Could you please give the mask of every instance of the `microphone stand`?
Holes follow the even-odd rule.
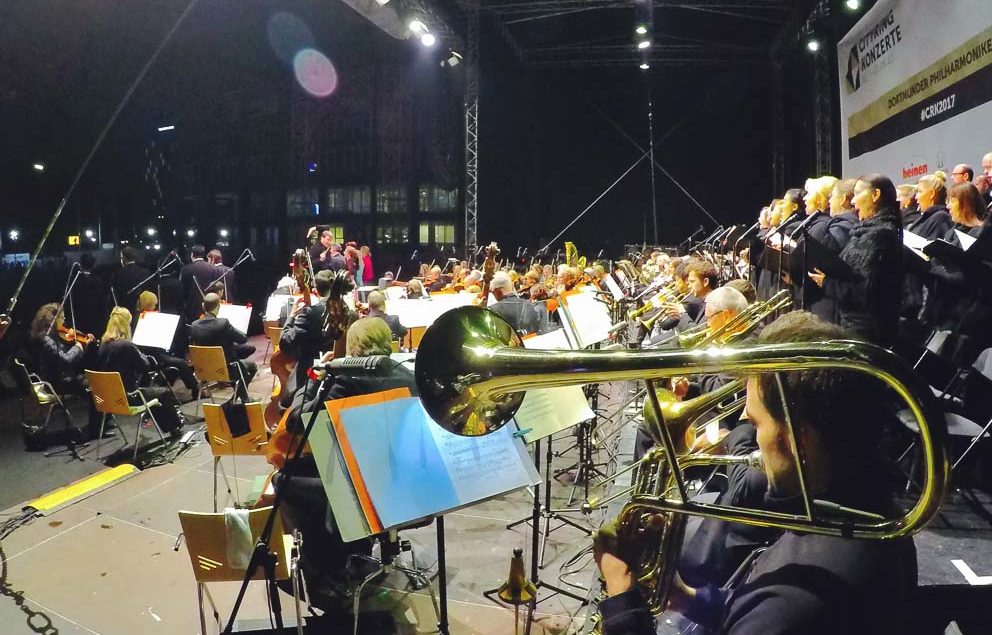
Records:
[[[800,306],[802,310],[807,310],[806,301],[807,277],[807,256],[805,239],[808,235],[808,228],[812,221],[819,212],[817,211],[807,217],[790,235],[797,248],[802,244],[802,253],[801,257],[802,267],[802,280],[799,284],[800,302]],[[799,239],[795,238],[798,233]]]
[[[250,250],[246,248],[239,257],[239,259],[235,262],[233,266],[226,271],[219,277],[209,283],[206,287],[208,289],[218,282],[224,280],[225,296],[226,301],[230,301],[226,293],[227,288],[226,281],[226,277],[230,274],[234,272],[237,268],[239,266],[249,259],[254,260],[254,257]]]
[[[756,229],[760,227],[760,221],[756,221],[753,225],[742,234],[735,242],[733,248],[733,253],[738,255],[738,259],[740,252],[738,249],[740,242],[747,238]],[[748,269],[754,269],[754,254],[749,254]],[[755,285],[757,285],[757,281],[755,281]]]
[[[73,330],[75,330],[75,315],[71,295],[72,291],[82,272],[81,267],[77,261],[71,266],[64,293],[63,298],[56,313],[56,317],[63,312],[66,301],[70,301],[70,309],[72,316]],[[76,442],[73,438],[73,431],[79,429],[74,426],[73,419],[66,410],[68,428],[66,430],[66,446],[67,450],[73,459],[83,461],[84,459],[79,455]],[[55,319],[49,326],[48,332],[50,335],[55,325]],[[46,457],[61,453],[62,451],[46,453]],[[43,429],[47,430],[47,422]],[[83,447],[87,444],[83,442]]]
[[[173,253],[164,264],[156,268],[156,270],[125,293],[128,296],[134,293],[143,287],[154,278],[159,276],[173,264],[180,262],[180,261],[177,255]]]

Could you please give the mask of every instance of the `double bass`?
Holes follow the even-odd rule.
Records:
[[[298,362],[292,355],[280,348],[270,357],[270,369],[273,375],[277,380],[274,384],[270,401],[265,408],[264,417],[267,426],[274,428],[282,417],[283,409],[280,404],[282,388],[287,385],[290,375]],[[302,294],[301,302],[306,306],[311,306],[311,288],[310,271],[307,265],[307,252],[303,249],[297,249],[294,253],[290,266],[293,277]]]
[[[486,256],[483,266],[483,274],[480,306],[483,308],[487,307],[491,284],[496,268],[496,256],[500,253],[496,242],[491,242],[487,249]]]

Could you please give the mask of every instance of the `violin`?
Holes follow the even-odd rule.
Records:
[[[63,325],[57,327],[57,331],[59,338],[68,343],[79,343],[86,346],[92,343],[95,339],[94,335],[79,332],[72,328]]]

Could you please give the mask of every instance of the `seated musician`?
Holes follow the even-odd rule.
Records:
[[[138,347],[142,352],[152,357],[161,369],[175,368],[178,373],[178,377],[190,392],[192,400],[198,398],[198,389],[197,382],[191,366],[186,359],[176,354],[185,355],[188,345],[186,341],[188,337],[185,325],[179,324],[174,337],[172,345],[169,350],[152,347]],[[158,297],[150,291],[145,291],[140,294],[138,304],[138,313],[131,325],[136,329],[141,313],[148,312],[154,312],[158,310]],[[174,382],[177,377],[166,371],[166,375],[170,382]]]
[[[759,555],[739,586],[728,591],[717,587],[723,581],[713,580],[704,585],[687,586],[677,578],[670,605],[701,625],[729,635],[798,633],[824,635],[854,630],[859,633],[906,633],[910,616],[909,602],[917,581],[916,552],[911,536],[889,540],[868,540],[786,531]],[[804,459],[806,488],[817,499],[885,515],[893,504],[875,450],[886,405],[878,384],[850,371],[818,370],[788,372],[780,374]],[[802,498],[784,410],[773,373],[748,378],[746,411],[756,435],[768,481],[763,504],[766,510],[801,514]],[[606,582],[608,598],[600,604],[605,635],[654,635],[656,626],[633,582],[630,569],[607,539],[598,541],[597,560]],[[794,312],[777,319],[760,336],[760,343],[816,342],[847,338],[846,332],[805,312]]]
[[[41,378],[51,383],[58,393],[76,395],[88,401],[90,405],[88,427],[85,431],[90,438],[95,438],[99,428],[100,418],[87,391],[87,386],[83,370],[87,362],[95,353],[96,346],[92,344],[92,338],[82,334],[78,336],[63,324],[63,315],[57,303],[48,303],[38,308],[31,325],[32,354],[37,364],[37,372]]]
[[[401,324],[398,316],[389,315],[385,312],[386,306],[386,299],[384,294],[380,291],[372,291],[368,296],[368,312],[367,317],[372,318],[379,318],[385,321],[389,327],[394,339],[402,341],[407,333],[407,329]]]
[[[319,383],[312,380],[294,397],[292,410],[287,420],[284,435],[277,431],[271,444],[281,450],[275,454],[270,454],[269,461],[280,468],[272,483],[277,489],[285,486],[287,473],[292,476],[284,495],[286,505],[282,511],[293,526],[300,528],[304,537],[304,547],[300,566],[307,580],[308,588],[318,596],[334,595],[335,589],[344,587],[347,560],[350,553],[370,553],[371,544],[367,539],[344,544],[338,533],[313,457],[307,454],[296,461],[291,460],[293,444],[285,440],[285,435],[302,435],[312,411],[322,408],[324,401],[406,387],[416,396],[417,392],[413,371],[398,363],[390,366],[387,371],[377,376],[340,374],[335,376],[326,396],[322,398],[317,394]],[[348,357],[387,356],[391,353],[391,332],[385,322],[377,318],[363,318],[351,325],[346,334]]]
[[[176,439],[181,436],[183,421],[179,412],[179,404],[175,396],[168,387],[138,387],[141,381],[149,371],[155,367],[156,362],[149,356],[144,355],[131,341],[131,316],[129,311],[121,306],[111,310],[106,330],[101,338],[97,366],[99,371],[120,373],[125,390],[130,393],[138,389],[147,401],[158,400],[160,405],[152,407],[151,412],[162,431]],[[129,403],[134,406],[142,404],[138,397],[129,397]]]
[[[425,293],[423,284],[420,280],[412,279],[406,284],[406,299],[419,299],[427,297],[426,293]]]
[[[704,319],[704,306],[707,295],[716,288],[719,279],[717,270],[713,265],[700,259],[692,259],[680,269],[676,276],[676,280],[684,280],[685,290],[688,294],[681,302],[666,303],[664,310],[667,315],[663,320],[659,320],[655,327],[655,331],[680,331],[702,323]],[[657,339],[656,333],[651,339]],[[682,287],[678,285],[680,292]]]
[[[573,289],[580,282],[580,274],[577,268],[569,265],[560,265],[558,271],[556,291],[560,294]]]
[[[507,273],[499,271],[495,273],[490,284],[490,291],[497,301],[487,307],[502,317],[520,334],[538,333],[539,327],[539,316],[533,304],[521,298],[514,292],[512,283]]]
[[[238,330],[225,318],[217,317],[222,298],[213,293],[207,293],[203,299],[204,317],[195,321],[190,328],[190,340],[192,345],[207,346],[219,346],[223,348],[226,360],[232,373],[232,380],[238,381],[238,393],[246,402],[249,398],[247,392],[247,386],[257,372],[257,363],[247,359],[255,352],[255,347],[248,344],[246,335]],[[237,369],[233,368],[235,364],[240,367],[240,376]],[[244,386],[239,380],[243,374]]]

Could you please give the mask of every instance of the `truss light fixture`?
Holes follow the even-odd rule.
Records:
[[[421,36],[420,40],[423,46],[428,47],[433,47],[436,43],[436,38],[433,34],[429,33],[425,33]]]
[[[219,233],[220,237],[224,238],[228,237],[229,233],[230,232],[226,229],[223,228],[219,230]]]
[[[820,43],[816,38],[811,38],[806,43],[807,48],[810,52],[817,53],[820,49]]]
[[[164,125],[166,126],[161,126],[157,128],[157,132],[162,132],[171,131],[175,129],[175,125]]]
[[[638,67],[642,70],[649,70],[650,68],[650,64],[646,62],[642,62]]]
[[[196,230],[191,228],[186,230],[186,235],[187,237],[192,238],[196,235]]]
[[[12,229],[8,231],[8,236],[11,241],[14,242],[18,241],[20,237],[20,232],[16,229]]]
[[[648,27],[643,24],[638,24],[635,29],[635,33],[638,35],[646,35],[648,32]]]
[[[32,167],[36,171],[41,172],[45,170],[45,165],[41,163],[34,163]]]
[[[861,0],[846,0],[845,4],[848,9],[853,12],[861,9]]]
[[[148,227],[146,230],[147,235],[151,237],[156,235],[156,229],[153,227]]]
[[[427,33],[427,29],[426,25],[418,19],[413,19],[409,24],[409,30],[415,34]]]
[[[651,45],[652,45],[650,40],[643,40],[639,42],[638,41],[637,48],[640,50],[645,50],[651,47]]]
[[[390,2],[390,0],[376,0],[377,4],[380,6],[384,6]]]

